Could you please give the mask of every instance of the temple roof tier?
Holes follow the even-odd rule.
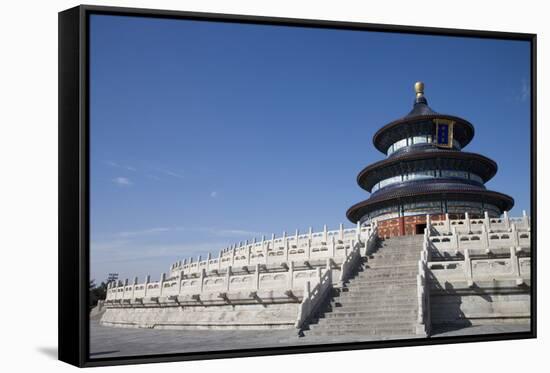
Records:
[[[433,148],[419,152],[413,152],[401,154],[397,156],[384,159],[366,167],[358,174],[357,179],[358,184],[364,189],[370,192],[375,184],[382,180],[409,172],[429,170],[457,170],[470,172],[481,177],[484,183],[491,179],[496,174],[498,167],[496,162],[482,155],[474,153],[455,151]]]
[[[415,187],[395,188],[389,193],[381,193],[356,204],[349,208],[346,214],[349,220],[355,223],[371,211],[398,203],[417,202],[421,200],[431,200],[436,201],[447,200],[481,202],[488,203],[496,206],[503,211],[508,211],[513,207],[514,201],[512,197],[498,192],[487,190],[479,186],[464,184],[440,183],[419,183]]]
[[[461,148],[463,148],[468,145],[474,136],[475,131],[473,125],[465,119],[450,115],[434,113],[432,110],[423,112],[419,110],[418,112],[413,109],[412,116],[411,114],[387,124],[376,132],[373,137],[373,143],[376,148],[383,153],[386,154],[389,147],[393,144],[402,139],[422,134],[430,134],[435,132],[435,120],[447,120],[453,122],[453,138],[459,143]]]

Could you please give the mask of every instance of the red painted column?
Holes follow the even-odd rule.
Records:
[[[399,234],[400,236],[405,235],[405,219],[404,217],[400,217],[399,220]]]

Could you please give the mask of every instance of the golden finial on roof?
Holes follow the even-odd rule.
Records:
[[[416,95],[417,99],[419,97],[422,97],[424,93],[424,83],[420,81],[418,81],[419,82],[416,82],[414,87],[415,87]]]

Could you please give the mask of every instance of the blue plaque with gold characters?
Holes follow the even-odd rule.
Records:
[[[453,129],[454,121],[443,119],[436,119],[434,120],[436,127],[436,145],[440,147],[452,148],[453,144]]]

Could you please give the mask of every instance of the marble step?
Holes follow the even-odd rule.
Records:
[[[380,268],[385,268],[393,266],[391,265],[396,265],[400,267],[409,266],[413,266],[418,265],[418,259],[408,260],[375,260],[371,259],[366,262],[367,269],[369,268],[373,269]]]
[[[382,287],[390,285],[393,286],[416,286],[417,281],[415,276],[413,280],[412,276],[410,279],[406,278],[404,279],[394,280],[390,282],[386,280],[378,280],[366,279],[368,280],[363,279],[357,280],[359,279],[352,279],[346,288],[353,288],[358,286],[363,287],[368,286],[373,288],[376,287]]]
[[[405,267],[394,267],[396,268],[388,267],[366,267],[363,271],[358,273],[359,278],[367,276],[371,276],[385,274],[412,274],[418,272],[418,266],[409,266]]]
[[[372,290],[370,289],[341,294],[337,299],[341,302],[352,300],[362,299],[374,301],[383,301],[385,297],[389,299],[394,298],[405,298],[414,297],[418,294],[416,288],[411,289],[403,290],[392,289],[388,290]]]
[[[387,317],[385,318],[381,317],[377,318],[361,317],[352,317],[332,318],[320,319],[320,324],[310,324],[313,325],[317,325],[320,327],[326,327],[328,328],[345,326],[351,324],[363,328],[370,328],[384,326],[393,327],[393,325],[412,325],[417,322],[417,317],[413,315],[406,317]]]
[[[419,300],[415,297],[387,297],[387,299],[368,300],[364,298],[356,299],[335,300],[332,304],[332,309],[339,308],[345,308],[349,309],[352,307],[359,309],[365,309],[369,307],[378,307],[382,308],[384,307],[417,305]]]
[[[354,299],[359,297],[364,298],[375,299],[379,299],[383,297],[391,296],[396,297],[398,296],[407,297],[414,295],[418,292],[416,287],[410,287],[408,288],[384,288],[374,289],[370,288],[362,289],[355,289],[351,291],[341,293],[338,298],[341,300],[350,299]]]
[[[366,294],[377,293],[400,292],[405,292],[416,291],[417,287],[415,281],[414,283],[412,279],[405,284],[404,282],[399,283],[395,283],[389,282],[383,285],[378,286],[370,284],[367,282],[357,282],[351,283],[344,289],[340,293],[340,297],[352,294]]]
[[[320,329],[327,330],[336,330],[336,331],[345,329],[352,330],[374,330],[379,329],[390,330],[412,328],[416,326],[416,322],[412,321],[395,322],[391,320],[376,322],[355,322],[351,323],[346,320],[341,320],[340,322],[336,322],[332,323],[324,322],[317,324],[311,324],[309,328],[311,331]]]
[[[377,336],[391,336],[389,335],[398,336],[411,336],[415,335],[416,327],[407,327],[409,328],[397,329],[380,329],[358,330],[348,329],[339,331],[329,330],[323,330],[307,331],[306,335],[327,337],[334,336],[340,336],[344,335],[349,336],[355,336],[359,338],[362,336],[368,337]]]
[[[420,245],[383,245],[372,251],[368,254],[385,253],[404,253],[411,254],[416,252],[420,252],[422,249],[422,244],[418,244]]]
[[[398,304],[387,305],[371,304],[367,304],[358,306],[350,305],[338,307],[333,307],[331,312],[325,312],[325,316],[330,314],[334,314],[347,313],[354,314],[364,312],[370,314],[374,314],[385,313],[392,314],[407,313],[414,309],[415,313],[417,308],[417,303],[412,303],[408,304],[402,303],[401,304],[397,303]]]
[[[397,320],[401,318],[409,320],[410,319],[414,320],[415,317],[417,317],[417,310],[408,308],[410,309],[399,311],[376,312],[370,311],[359,311],[351,312],[349,311],[345,312],[340,310],[327,313],[324,317],[324,319],[348,319],[361,320],[363,319],[378,320],[382,318],[391,318]]]
[[[402,260],[404,259],[409,260],[420,259],[420,252],[408,253],[407,251],[406,253],[402,252],[395,253],[377,252],[379,253],[375,253],[367,255],[368,260],[378,260],[383,259]]]
[[[412,280],[416,279],[417,272],[413,271],[409,271],[405,272],[379,272],[377,273],[373,272],[366,274],[360,276],[358,280],[367,283],[370,281],[380,281],[384,280],[389,282],[394,281],[401,281],[407,279],[412,281]],[[352,283],[350,280],[350,284]]]

